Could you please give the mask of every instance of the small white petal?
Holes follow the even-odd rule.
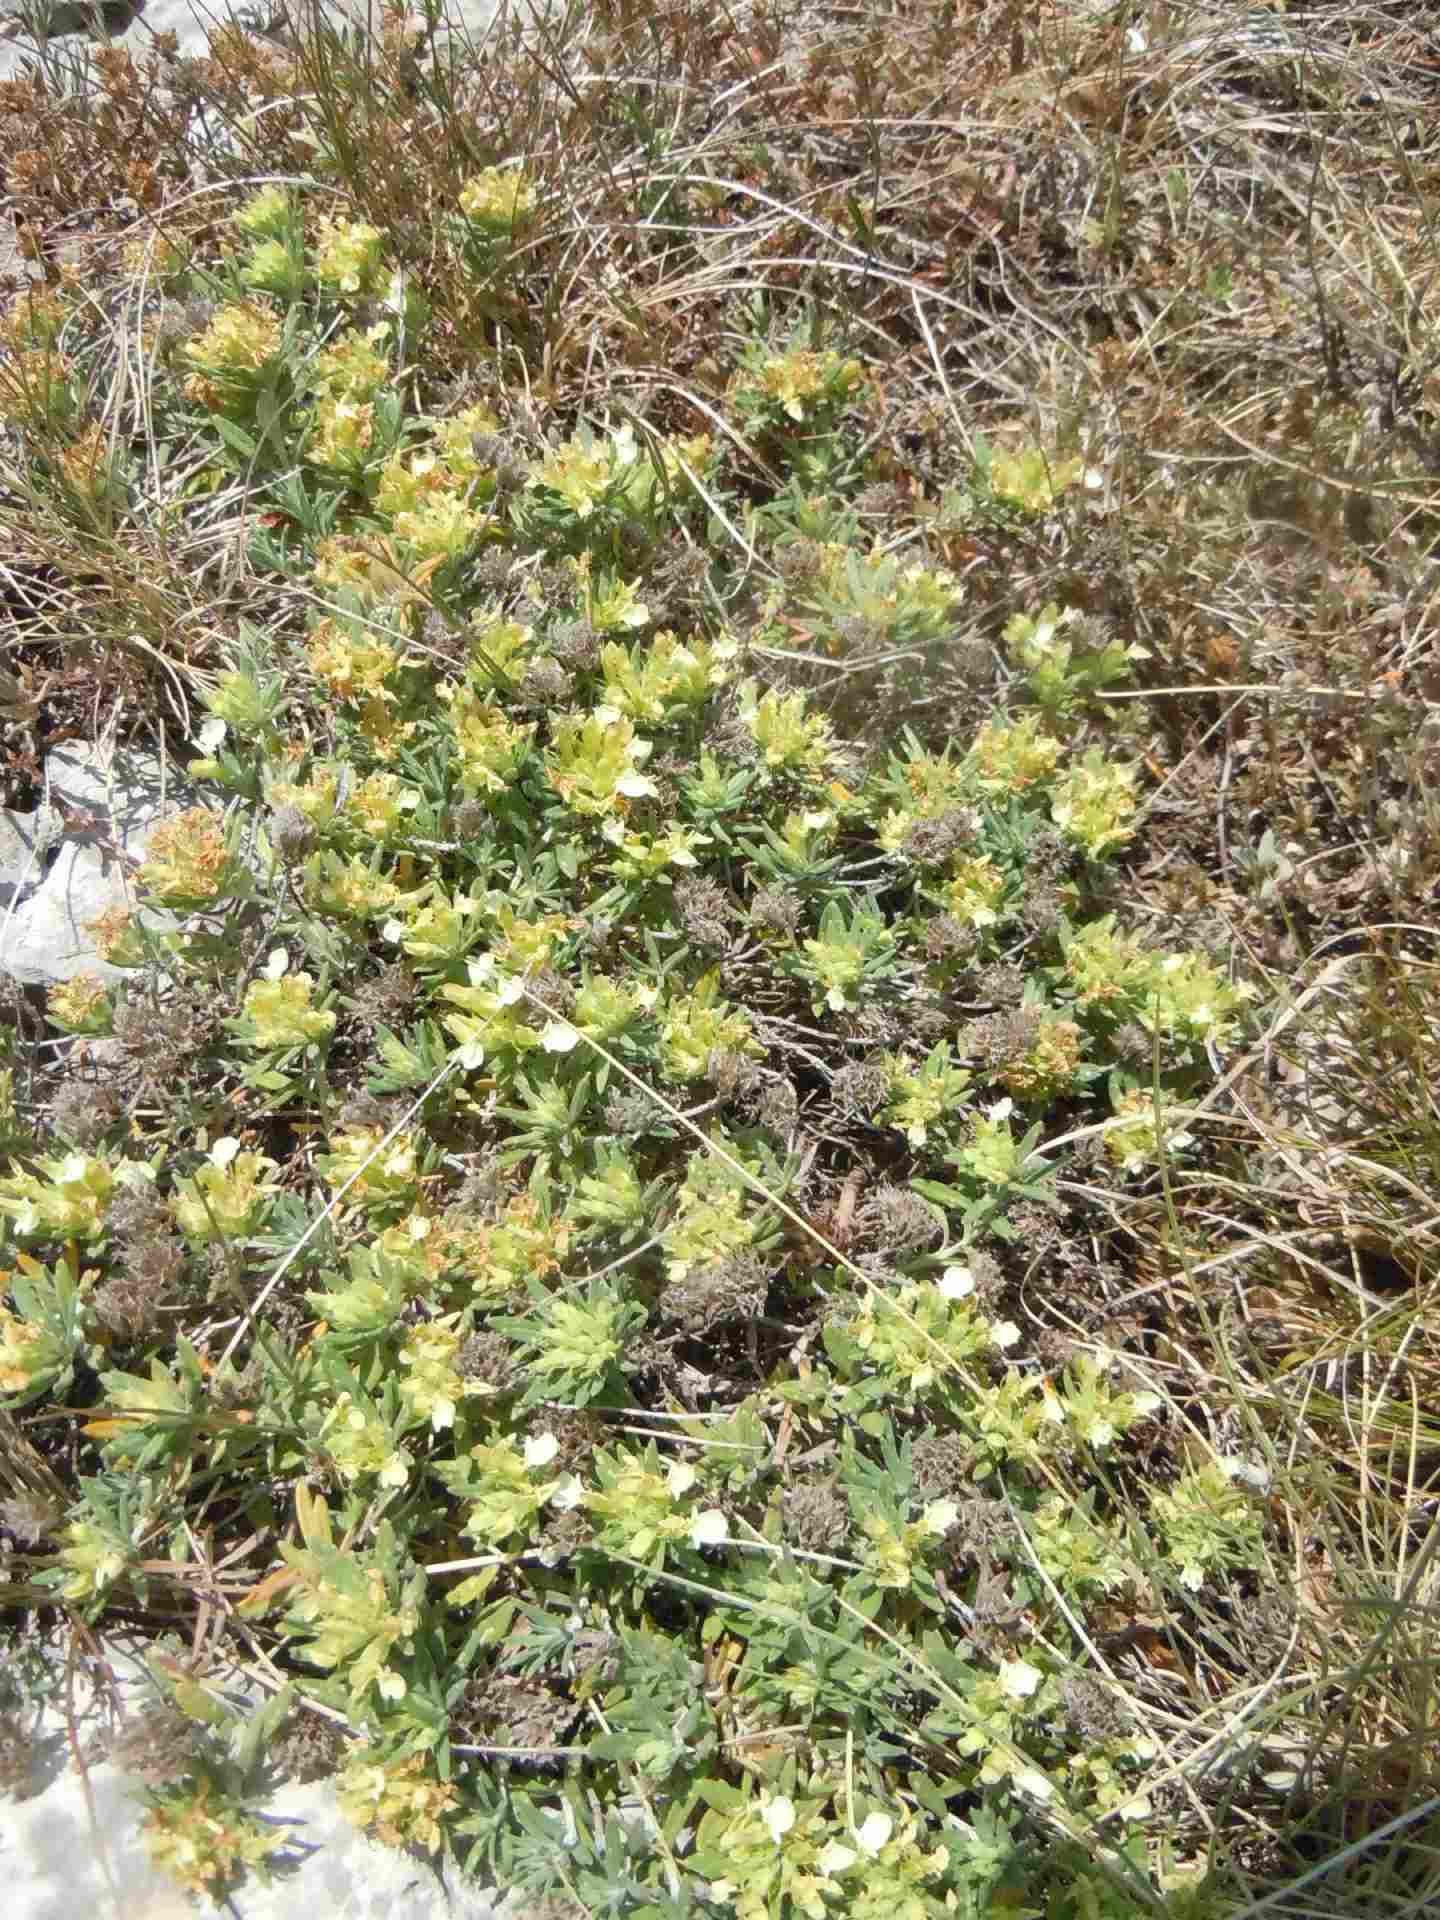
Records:
[[[553,1053],[568,1053],[578,1044],[580,1037],[579,1033],[567,1023],[562,1021],[551,1021],[543,1031],[541,1037],[541,1045],[545,1051]]]
[[[856,1833],[856,1839],[863,1850],[872,1855],[878,1854],[888,1842],[893,1832],[894,1823],[890,1816],[877,1810],[868,1816]]]
[[[670,1467],[667,1476],[667,1487],[672,1498],[682,1497],[695,1483],[697,1476],[694,1466],[685,1461],[676,1461]]]
[[[945,1269],[937,1284],[939,1290],[943,1297],[949,1300],[960,1300],[974,1292],[975,1282],[972,1271],[967,1267],[959,1266],[952,1266]]]
[[[1007,1321],[991,1324],[990,1337],[993,1344],[1002,1349],[1012,1346],[1021,1338],[1021,1331],[1016,1323]]]
[[[1263,1468],[1259,1469],[1253,1467],[1239,1456],[1216,1456],[1215,1465],[1227,1479],[1236,1480],[1254,1486],[1267,1486],[1270,1478]]]
[[[932,1534],[942,1534],[955,1524],[959,1517],[959,1509],[956,1503],[950,1500],[942,1500],[931,1503],[924,1511],[923,1522],[928,1532]]]
[[[1003,1662],[999,1676],[1002,1691],[1009,1697],[1015,1699],[1027,1698],[1034,1693],[1043,1680],[1043,1673],[1025,1660]]]
[[[621,776],[616,783],[616,792],[629,797],[657,797],[659,790],[653,780],[637,772],[630,772]]]
[[[728,1539],[729,1531],[727,1516],[721,1510],[706,1510],[696,1516],[690,1531],[691,1544],[696,1547],[721,1545]]]
[[[1033,1769],[1028,1769],[1014,1775],[1014,1783],[1017,1789],[1030,1795],[1037,1800],[1046,1801],[1053,1798],[1054,1790],[1044,1775]]]
[[[777,1845],[785,1834],[794,1827],[798,1815],[793,1803],[787,1796],[778,1796],[762,1809],[762,1817]]]
[[[817,1864],[819,1871],[826,1876],[842,1873],[855,1864],[858,1854],[853,1849],[831,1839],[825,1846],[818,1857]]]
[[[529,1468],[544,1467],[554,1460],[559,1451],[559,1441],[553,1433],[547,1432],[525,1439],[523,1449],[524,1464]]]
[[[273,980],[278,980],[288,972],[290,961],[288,953],[284,948],[276,947],[269,955],[263,969],[264,977]]]
[[[561,1482],[552,1495],[550,1504],[562,1511],[570,1511],[582,1504],[584,1497],[584,1488],[578,1476],[572,1475]]]
[[[209,1156],[212,1164],[221,1169],[227,1168],[241,1151],[241,1143],[237,1138],[225,1137],[214,1143]]]

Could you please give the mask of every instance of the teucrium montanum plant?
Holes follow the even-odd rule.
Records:
[[[1134,655],[1075,651],[1054,607],[1018,616],[1005,637],[1040,712],[995,712],[944,751],[910,737],[869,760],[700,593],[681,619],[658,614],[667,580],[737,507],[736,477],[709,439],[595,417],[528,444],[488,407],[426,392],[415,373],[424,320],[383,231],[291,188],[267,187],[244,205],[158,415],[206,450],[205,487],[242,475],[258,509],[250,561],[298,587],[296,627],[255,627],[212,689],[194,777],[205,793],[151,835],[122,964],[172,1065],[172,1103],[62,1156],[21,1145],[0,1185],[10,1262],[0,1323],[0,1394],[22,1406],[127,1342],[129,1368],[100,1371],[89,1429],[106,1454],[56,1535],[49,1578],[90,1610],[198,1550],[177,1521],[209,1466],[264,1551],[240,1611],[359,1739],[340,1776],[346,1811],[389,1844],[473,1844],[477,1867],[507,1870],[590,1813],[534,1755],[574,1754],[595,1804],[618,1806],[641,1768],[664,1845],[640,1871],[658,1898],[663,1860],[747,1920],[844,1912],[928,1916],[1004,1879],[1009,1835],[1042,1805],[1072,1838],[1128,1800],[1138,1749],[1089,1786],[1055,1713],[1058,1664],[1084,1650],[1010,1530],[1000,1543],[1020,1622],[1013,1645],[959,1632],[981,1573],[963,1504],[978,1497],[1031,1516],[1039,1567],[1068,1601],[1129,1577],[1102,1500],[1067,1527],[1050,1479],[1080,1449],[1111,1456],[1159,1404],[1085,1352],[1047,1382],[1009,1311],[977,1296],[969,1253],[1020,1235],[1055,1195],[1046,1132],[1118,1111],[1126,1166],[1141,1163],[1144,1098],[1184,1100],[1242,1028],[1245,996],[1205,954],[1160,952],[1100,902],[1105,869],[1136,832],[1141,775],[1085,731],[1084,706]],[[729,393],[737,416],[813,481],[835,471],[868,375],[856,357],[796,340],[747,347]],[[833,545],[819,554],[795,622],[816,646],[865,624],[900,645],[943,638],[964,587],[947,568]],[[1188,1587],[1257,1561],[1261,1519],[1242,1481],[1201,1466],[1153,1499],[1153,1548]],[[477,272],[514,273],[543,195],[523,166],[473,174],[438,240]],[[836,1188],[877,1140],[908,1213],[817,1213],[810,1186]],[[1007,969],[1020,975],[1015,1047],[976,1041],[963,1015]],[[228,1332],[180,1350],[169,1327],[189,1301],[222,1303]],[[180,1867],[198,1885],[265,1851],[238,1827],[227,1849]],[[961,1461],[943,1490],[920,1484],[925,1442]],[[961,1847],[945,1808],[960,1798],[989,1810]],[[183,993],[215,1016],[173,1032],[164,1012]],[[115,1308],[118,1276],[153,1293],[149,1317]],[[509,1814],[472,1758],[499,1748]],[[56,1007],[74,1030],[95,1004],[78,991]],[[1038,912],[1039,848],[1058,879]]]

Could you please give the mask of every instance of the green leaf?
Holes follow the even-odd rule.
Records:
[[[253,1715],[242,1722],[236,1737],[235,1750],[236,1765],[247,1786],[251,1777],[258,1769],[269,1747],[288,1717],[295,1699],[295,1688],[288,1683]]]
[[[696,1783],[696,1791],[706,1804],[716,1811],[727,1812],[737,1811],[745,1805],[747,1796],[741,1791],[724,1783],[711,1779],[705,1779]]]
[[[209,416],[210,421],[230,449],[248,460],[253,459],[258,451],[258,442],[236,423],[221,414],[215,413]]]
[[[261,1069],[248,1072],[245,1077],[246,1084],[258,1089],[282,1095],[288,1094],[296,1084],[290,1077],[275,1069]]]
[[[973,1196],[967,1195],[952,1186],[940,1182],[923,1179],[915,1179],[910,1182],[911,1189],[922,1197],[948,1209],[959,1209],[970,1205]]]

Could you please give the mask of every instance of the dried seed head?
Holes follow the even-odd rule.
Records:
[[[538,1555],[543,1565],[553,1568],[590,1545],[593,1535],[593,1523],[583,1507],[562,1508],[548,1507]]]
[[[604,1441],[607,1431],[605,1421],[596,1413],[575,1409],[547,1408],[538,1413],[539,1431],[552,1436],[559,1445],[551,1470],[560,1473],[580,1471],[589,1465],[596,1449]]]
[[[974,1462],[975,1449],[962,1434],[929,1432],[915,1439],[912,1450],[912,1467],[917,1491],[927,1499],[955,1494],[969,1484],[970,1472]]]
[[[514,562],[505,550],[492,548],[483,553],[475,564],[474,577],[478,585],[489,592],[501,592],[510,586]]]
[[[876,1061],[852,1062],[836,1071],[831,1083],[831,1092],[836,1106],[846,1117],[867,1118],[887,1101],[890,1090],[890,1073],[883,1063]]]
[[[719,1094],[727,1100],[739,1098],[751,1091],[761,1079],[761,1070],[751,1058],[735,1049],[718,1047],[711,1050],[706,1063],[706,1075]]]
[[[481,1165],[469,1171],[456,1195],[451,1211],[463,1224],[475,1220],[487,1221],[497,1218],[504,1204],[507,1190],[503,1172],[493,1165]]]
[[[530,662],[525,669],[521,685],[522,696],[530,703],[547,707],[559,705],[567,700],[572,690],[573,682],[571,676],[557,659],[542,656]]]
[[[923,945],[928,958],[938,961],[964,959],[977,951],[980,940],[979,932],[951,914],[942,913],[927,921],[923,933]]]
[[[1103,1741],[1125,1732],[1134,1724],[1122,1701],[1096,1681],[1084,1675],[1071,1675],[1061,1681],[1060,1692],[1067,1720],[1074,1731],[1088,1741]]]
[[[593,666],[599,655],[600,637],[587,620],[572,619],[560,622],[550,632],[549,645],[556,658],[567,667],[582,670]]]
[[[272,816],[270,822],[270,839],[277,855],[288,866],[295,866],[304,860],[314,847],[317,835],[314,825],[298,807],[282,806]]]
[[[959,1047],[962,1054],[993,1075],[1024,1059],[1034,1044],[1043,1024],[1041,1012],[1033,1007],[1016,1007],[984,1017],[969,1024],[959,1036]]]
[[[361,1132],[375,1129],[388,1130],[395,1116],[391,1107],[368,1091],[362,1090],[353,1094],[342,1103],[337,1117],[340,1129],[347,1132]]]
[[[471,438],[471,448],[475,461],[493,472],[497,493],[503,496],[519,491],[526,483],[529,469],[522,453],[505,436],[495,433],[476,432]]]
[[[791,588],[802,587],[814,581],[819,575],[824,559],[824,549],[815,541],[800,539],[775,549],[772,557],[774,565],[782,580]]]
[[[1018,918],[1021,926],[1032,938],[1041,939],[1057,930],[1064,916],[1065,903],[1059,887],[1043,877],[1035,878],[1027,874],[1027,882],[1018,907]]]
[[[1128,1020],[1117,1027],[1111,1038],[1111,1046],[1118,1061],[1128,1065],[1147,1065],[1151,1063],[1154,1049],[1154,1039],[1137,1020]]]
[[[558,614],[574,607],[579,593],[574,569],[560,562],[553,562],[540,567],[532,577],[531,588],[543,611],[548,614]]]
[[[973,846],[980,822],[978,812],[972,808],[952,807],[933,817],[917,819],[911,824],[902,841],[900,851],[905,858],[920,864],[940,864],[955,853]]]
[[[28,1490],[22,1491],[0,1502],[0,1526],[9,1532],[20,1546],[27,1548],[37,1546],[59,1526],[62,1516],[56,1506],[42,1494]]]
[[[767,1081],[754,1105],[755,1118],[759,1125],[778,1135],[788,1135],[798,1118],[799,1098],[793,1085],[787,1078],[777,1077]]]
[[[919,1195],[888,1184],[875,1189],[857,1215],[857,1223],[879,1247],[898,1252],[908,1251],[934,1245],[943,1237],[944,1228],[932,1209]]]
[[[784,1495],[782,1507],[782,1524],[787,1541],[805,1551],[836,1551],[849,1536],[851,1517],[847,1500],[832,1483],[810,1482],[800,1484]]]
[[[1019,1002],[1025,990],[1026,976],[1024,969],[1012,963],[1000,961],[985,968],[978,976],[976,983],[977,996],[997,1006],[1008,1006]]]
[[[299,1783],[307,1783],[329,1777],[338,1771],[344,1757],[346,1744],[343,1734],[333,1723],[312,1712],[298,1711],[288,1717],[269,1751],[277,1769]]]
[[[674,887],[673,898],[682,925],[690,939],[698,945],[719,948],[730,944],[730,923],[734,916],[734,909],[725,891],[713,881],[702,876],[681,879]]]
[[[122,1770],[136,1775],[148,1785],[157,1786],[182,1777],[193,1770],[197,1757],[196,1724],[168,1705],[150,1708],[125,1722],[111,1745],[109,1759]]]
[[[175,1235],[167,1231],[148,1234],[136,1239],[129,1249],[127,1268],[135,1284],[148,1290],[158,1302],[170,1294],[183,1278],[187,1265],[187,1257],[183,1242]]]
[[[795,896],[770,888],[760,888],[753,896],[750,907],[750,921],[757,931],[785,935],[792,934],[801,919],[801,904]]]
[[[564,1735],[575,1720],[578,1712],[573,1700],[553,1692],[537,1680],[512,1676],[490,1675],[481,1700],[475,1702],[482,1720],[495,1735],[503,1735],[506,1744],[533,1749],[537,1758],[563,1742]]]
[[[570,1647],[568,1663],[576,1676],[588,1675],[592,1681],[612,1682],[618,1672],[622,1644],[618,1635],[600,1627],[584,1627],[575,1633]]]
[[[433,606],[426,614],[421,626],[421,640],[430,655],[442,665],[462,671],[469,662],[469,640],[465,630],[459,622]]]
[[[112,1200],[107,1219],[108,1228],[122,1241],[133,1242],[153,1233],[168,1222],[169,1214],[164,1201],[154,1186],[147,1181],[122,1187]]]
[[[874,484],[864,489],[856,497],[855,504],[858,511],[867,517],[890,518],[906,513],[910,505],[910,497],[902,487],[894,482]]]
[[[97,1321],[106,1332],[124,1341],[135,1342],[143,1340],[158,1325],[160,1302],[152,1290],[130,1275],[119,1275],[105,1282],[93,1296],[93,1308]]]
[[[761,1259],[747,1252],[707,1268],[694,1271],[666,1285],[657,1304],[662,1317],[688,1333],[697,1334],[734,1321],[754,1318],[763,1312],[768,1288],[768,1275]]]
[[[394,1024],[408,1015],[413,1006],[416,990],[415,978],[406,962],[394,962],[382,968],[377,975],[361,984],[355,995],[355,1013],[361,1024],[368,1028]]]
[[[576,989],[558,971],[549,967],[541,967],[528,977],[527,984],[531,993],[550,1011],[562,1013],[567,1012],[575,1003]]]
[[[678,622],[697,613],[705,605],[705,591],[710,571],[710,558],[702,549],[681,543],[671,548],[646,582],[644,597],[654,619]]]
[[[456,1357],[456,1367],[463,1379],[482,1382],[496,1392],[504,1391],[512,1382],[516,1366],[514,1350],[504,1336],[489,1329],[481,1329],[472,1334],[461,1344]]]
[[[58,1088],[51,1104],[51,1123],[56,1135],[82,1149],[92,1148],[107,1134],[121,1116],[119,1096],[114,1087],[105,1082],[89,1078],[70,1077]]]

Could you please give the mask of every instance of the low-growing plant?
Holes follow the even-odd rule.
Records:
[[[497,22],[489,63],[391,15],[365,43],[310,17],[284,49],[222,28],[203,71],[102,50],[95,97],[52,98],[43,73],[4,85],[34,144],[0,143],[46,285],[14,302],[0,345],[0,470],[25,684],[84,633],[126,697],[161,686],[193,790],[158,823],[96,939],[107,974],[68,980],[5,1043],[0,1395],[52,1457],[0,1509],[16,1603],[83,1632],[204,1617],[289,1686],[242,1717],[187,1680],[171,1696],[206,1734],[151,1794],[151,1849],[187,1888],[222,1897],[285,1845],[256,1814],[255,1758],[299,1697],[345,1732],[336,1788],[348,1817],[385,1844],[445,1854],[551,1912],[1106,1916],[1237,1914],[1304,1876],[1285,1825],[1364,1854],[1400,1821],[1414,1883],[1432,1772],[1389,1742],[1357,1812],[1341,1701],[1383,1699],[1394,1724],[1426,1726],[1428,1552],[1412,1539],[1434,1439],[1421,1415],[1428,1323],[1388,1309],[1376,1245],[1414,1287],[1434,1235],[1398,1217],[1427,1185],[1419,1109],[1390,1114],[1341,1156],[1364,1207],[1333,1210],[1253,1065],[1288,1028],[1268,1000],[1278,949],[1324,924],[1304,837],[1345,753],[1318,718],[1299,758],[1266,700],[1323,701],[1267,665],[1246,685],[1212,630],[1197,688],[1196,620],[1240,619],[1231,572],[1272,566],[1223,504],[1232,471],[1294,471],[1273,406],[1261,304],[1293,330],[1299,295],[1214,209],[1254,128],[1216,149],[1175,46],[1100,16],[903,5],[884,22],[598,3]],[[1355,477],[1330,303],[1413,239],[1377,228],[1325,293],[1316,223],[1306,241],[1331,374],[1305,454],[1348,499],[1390,489],[1384,566],[1400,580],[1434,513],[1419,456]],[[94,284],[43,252],[76,155],[93,152],[109,193]],[[182,96],[230,130],[202,195],[154,147]],[[1284,619],[1375,593],[1332,562],[1291,593]],[[1245,208],[1295,258],[1294,193],[1246,184]],[[1416,1029],[1417,1009],[1377,987],[1376,1033]],[[1378,817],[1402,799],[1353,767],[1343,777]],[[1208,1277],[1265,1268],[1269,1292],[1230,1295]],[[981,104],[1014,159],[976,159]],[[1383,365],[1411,363],[1420,293]],[[1246,641],[1275,663],[1275,598]],[[1311,142],[1260,62],[1267,108]],[[1259,382],[1239,399],[1212,337]]]

